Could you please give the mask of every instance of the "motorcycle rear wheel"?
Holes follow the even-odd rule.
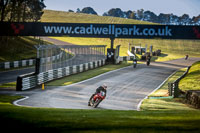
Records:
[[[96,108],[102,100],[101,99],[97,99],[97,101],[95,101],[94,106],[94,108]]]

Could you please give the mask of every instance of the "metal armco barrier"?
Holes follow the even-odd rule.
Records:
[[[187,71],[180,77],[174,82],[172,83],[168,83],[168,90],[169,96],[174,96],[172,97],[177,98],[179,96],[180,92],[178,84],[179,84],[180,80],[184,78],[189,71],[189,70],[191,67],[190,65],[187,69]]]
[[[15,61],[9,62],[4,62],[0,63],[0,69],[6,69],[17,68],[31,66],[35,65],[35,59],[30,59],[28,60]]]
[[[174,96],[172,97],[176,98],[180,95],[179,94],[178,82],[173,82],[175,83],[168,83],[168,90],[169,96]]]
[[[17,80],[17,84],[16,89],[17,91],[21,91],[33,88],[37,86],[52,80],[64,77],[70,75],[85,71],[95,68],[105,65],[105,59],[101,60],[100,60],[92,62],[82,64],[78,65],[70,66],[62,68],[55,69],[51,70],[46,71],[48,72],[43,72],[38,74],[32,73],[24,75],[22,75],[18,76]]]
[[[33,88],[34,84],[35,86],[36,77],[34,72],[32,73],[31,73],[23,75],[18,76],[17,79],[16,89],[17,91],[21,91],[23,87],[23,90],[26,90],[30,88]]]

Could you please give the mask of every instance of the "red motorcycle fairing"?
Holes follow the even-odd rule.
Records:
[[[97,93],[93,98],[93,99],[95,102],[97,98],[99,98],[103,100],[105,97],[106,96],[102,96],[101,93]]]
[[[106,93],[102,91],[101,92],[96,94],[89,100],[88,105],[89,106],[96,108],[103,99],[105,99],[106,95]]]

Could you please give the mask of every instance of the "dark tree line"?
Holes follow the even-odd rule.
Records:
[[[127,10],[129,11],[123,11],[119,8],[113,8],[103,14],[103,16],[110,16],[123,18],[134,19],[138,20],[151,22],[164,24],[177,25],[200,25],[200,14],[199,16],[195,16],[191,18],[190,17],[188,14],[183,14],[182,16],[178,16],[171,13],[169,14],[159,13],[161,14],[157,15],[153,12],[146,10],[148,11],[146,11],[142,9],[135,11]],[[81,10],[78,8],[76,12],[78,13],[82,13],[93,14],[98,15],[93,8],[89,7],[86,7]],[[73,10],[69,10],[69,12],[74,12]]]
[[[164,24],[182,25],[200,25],[200,14],[199,16],[195,16],[192,18],[187,14],[183,14],[182,16],[178,16],[171,13],[172,14],[167,14],[161,13],[158,15],[157,15],[153,12],[149,11],[145,11],[142,9],[135,11],[130,11],[132,10],[127,11],[123,11],[119,8],[113,8],[103,14],[103,16],[109,16],[125,18],[134,19],[139,20],[152,22]]]
[[[76,12],[79,13],[83,13],[88,14],[99,15],[97,13],[93,8],[89,7],[85,7],[85,9],[84,7],[81,11],[78,7]],[[75,12],[72,10],[68,10],[68,12]]]
[[[46,7],[44,3],[44,0],[0,0],[0,20],[1,22],[5,21],[12,22],[35,22],[39,21],[43,13],[43,9]]]

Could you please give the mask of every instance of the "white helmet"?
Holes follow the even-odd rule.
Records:
[[[108,85],[104,84],[101,86],[105,89],[108,87],[106,86]]]

